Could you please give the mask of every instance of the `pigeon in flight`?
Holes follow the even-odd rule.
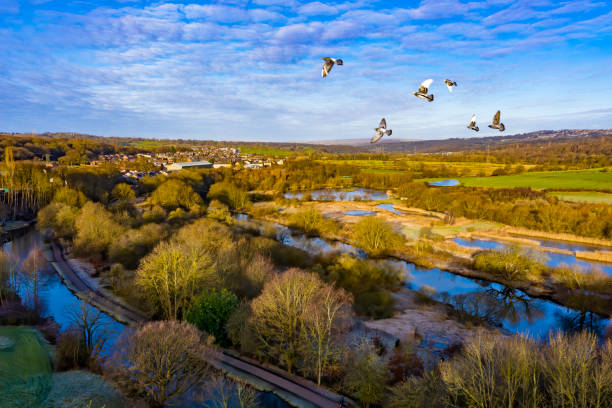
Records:
[[[380,122],[379,126],[373,130],[377,131],[376,132],[369,143],[375,143],[379,141],[385,134],[389,137],[392,133],[392,129],[387,129],[386,120],[383,118]]]
[[[337,59],[328,57],[324,57],[322,58],[325,62],[322,69],[322,76],[323,78],[327,76],[330,72],[335,64],[339,65],[343,65],[343,63],[342,59]]]
[[[425,99],[431,102],[435,99],[433,94],[428,95],[428,89],[431,84],[432,84],[433,80],[434,79],[428,79],[424,81],[423,81],[418,90],[419,91],[412,93],[417,97],[423,99]]]
[[[493,119],[493,120],[492,124],[487,127],[494,129],[498,129],[501,133],[502,132],[506,129],[505,128],[504,124],[500,122],[500,111],[498,110]]]
[[[476,116],[477,115],[473,114],[470,124],[466,127],[469,129],[473,130],[477,132],[479,131],[479,127],[477,126],[476,125]]]
[[[452,81],[449,79],[445,79],[444,83],[446,84],[449,90],[449,92],[452,92],[453,90],[453,86],[455,86],[456,88],[457,84],[456,81]]]

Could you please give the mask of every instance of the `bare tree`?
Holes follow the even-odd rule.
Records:
[[[184,394],[188,392],[205,377],[207,370],[207,364],[206,360],[210,352],[210,348],[202,342],[202,334],[193,326],[185,322],[169,321],[148,322],[138,329],[123,335],[117,342],[117,350],[108,366],[108,371],[112,378],[121,386],[125,388],[136,387],[137,392],[145,395],[150,404],[155,407],[160,407],[177,403]]]
[[[306,347],[306,357],[311,360],[314,360],[314,371],[318,385],[321,385],[321,378],[329,363],[338,349],[335,347],[340,343],[341,332],[350,324],[352,299],[351,296],[342,290],[336,290],[332,285],[324,284],[317,292],[313,300],[313,304],[306,316],[306,320],[304,325],[305,331],[305,341],[313,347]]]
[[[90,363],[97,361],[110,334],[107,322],[105,321],[104,316],[98,309],[93,307],[86,301],[82,301],[79,306],[75,305],[66,312],[72,327],[79,336],[81,345],[85,350],[85,354],[90,358]]]

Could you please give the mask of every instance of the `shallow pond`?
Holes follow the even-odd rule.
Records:
[[[399,215],[403,215],[405,214],[401,211],[395,209],[393,204],[380,204],[375,207],[388,211],[389,211],[395,214]]]
[[[577,259],[574,255],[562,254],[547,252],[542,252],[546,258],[546,265],[551,267],[566,266],[577,266],[584,270],[589,270],[593,268],[596,268],[612,276],[612,264],[594,262]],[[456,238],[452,240],[460,245],[473,248],[476,247],[487,249],[499,249],[504,248],[508,245],[499,242],[490,240]],[[556,241],[547,241],[541,245],[553,247],[551,244],[556,244],[563,245],[566,243],[560,243]],[[571,247],[581,247],[568,244],[568,247],[562,249],[572,250]],[[558,245],[556,248],[560,248]],[[537,247],[533,249],[537,250]]]
[[[364,201],[375,200],[383,200],[389,198],[385,191],[357,188],[350,189],[323,189],[304,192],[288,192],[284,194],[284,198],[297,199],[302,199],[305,194],[310,194],[311,200],[330,201],[349,201],[360,200]]]
[[[355,210],[354,210],[350,210],[343,213],[346,215],[357,216],[371,216],[376,214],[376,211]]]
[[[609,320],[590,313],[581,313],[547,300],[532,298],[520,291],[495,283],[467,278],[434,268],[424,269],[407,262],[391,259],[374,261],[387,267],[401,268],[407,278],[407,286],[416,290],[423,288],[428,291],[433,288],[433,297],[461,309],[478,315],[493,323],[501,326],[511,332],[527,334],[539,338],[546,336],[552,330],[560,330],[571,331],[583,328],[589,328],[601,335],[605,327]],[[311,254],[338,252],[367,259],[367,253],[351,245],[323,239],[318,237],[312,238],[292,232],[288,227],[279,224],[269,223],[277,228],[276,239],[284,244],[301,249]],[[261,223],[249,221],[249,216],[241,216],[242,222],[255,226]],[[494,248],[503,245],[492,241],[484,241],[488,248]]]

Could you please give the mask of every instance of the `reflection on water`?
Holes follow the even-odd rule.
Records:
[[[352,189],[326,189],[314,190],[306,192],[288,192],[284,194],[284,198],[297,199],[301,199],[309,195],[311,200],[330,201],[348,201],[361,200],[365,201],[374,200],[383,200],[389,198],[385,191],[357,188]]]
[[[559,267],[563,266],[578,267],[584,270],[589,270],[596,268],[612,276],[612,264],[592,262],[577,259],[574,255],[545,252],[546,258],[546,265],[550,267]],[[502,243],[490,240],[474,239],[454,238],[453,241],[459,245],[473,248],[494,249],[499,249],[507,247]],[[580,247],[580,245],[562,244],[559,246],[555,247],[560,249],[562,245],[567,247],[562,249],[572,250],[573,247]],[[555,241],[542,241],[542,245],[552,247],[554,246],[547,243]]]
[[[546,337],[551,330],[563,329],[567,327],[559,316],[566,316],[578,312],[547,300],[533,298],[520,291],[492,282],[467,278],[434,268],[430,269],[419,268],[410,263],[393,259],[377,260],[388,267],[399,268],[404,274],[410,288],[417,290],[425,286],[435,289],[434,297],[459,308],[466,312],[500,326],[511,332],[527,334],[539,338]],[[351,245],[338,242],[332,242],[319,238],[310,238],[300,234],[293,234],[289,228],[278,224],[268,223],[276,228],[276,239],[284,244],[298,248],[314,255],[336,252],[349,254],[363,258],[368,257],[365,252]],[[583,327],[596,329],[597,334],[601,334],[599,327],[603,327],[608,323],[608,319],[591,315],[592,324]],[[242,216],[242,222],[249,222],[252,228],[258,228],[263,232],[266,228],[262,223],[250,221],[248,216]],[[486,240],[492,244],[501,245]]]
[[[41,270],[41,278],[39,295],[43,306],[43,315],[50,317],[60,325],[62,330],[67,329],[72,323],[71,312],[80,309],[82,301],[78,298],[66,287],[50,264],[43,258],[43,266]],[[42,245],[40,235],[33,229],[5,244],[3,248],[16,263],[21,264],[26,258],[31,249]],[[108,335],[106,347],[112,346],[124,328],[123,324],[115,320],[109,315],[102,313],[101,318],[105,331]],[[27,299],[29,295],[29,285],[24,284],[19,285],[18,294],[23,299]]]

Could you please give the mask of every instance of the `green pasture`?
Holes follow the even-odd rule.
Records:
[[[543,172],[528,172],[517,175],[501,176],[475,177],[465,177],[457,179],[465,186],[502,188],[529,187],[536,189],[574,189],[599,190],[612,189],[612,171],[605,172],[600,169],[589,169],[587,170],[555,171]],[[424,181],[442,180],[439,178],[435,179],[429,179]]]
[[[612,204],[612,194],[593,191],[560,191],[556,192],[550,192],[549,195],[554,196],[564,201],[575,202],[599,203]]]
[[[294,154],[294,152],[287,150],[262,147],[242,146],[238,146],[241,153],[250,154],[254,154],[266,156],[280,156],[285,157],[289,155]],[[314,151],[312,148],[308,150]]]
[[[14,343],[13,347],[0,351],[0,400],[0,407],[15,407],[40,406],[47,397],[52,387],[52,379],[51,348],[34,328],[22,326],[0,326],[0,337],[7,337]]]

